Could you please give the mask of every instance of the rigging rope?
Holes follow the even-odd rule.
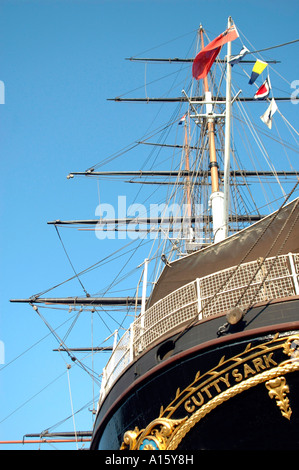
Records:
[[[72,395],[71,391],[71,387],[69,374],[69,370],[71,367],[71,365],[67,364],[67,372],[68,384],[70,397],[71,407],[73,422],[75,436],[77,451],[78,449],[78,444],[76,428],[75,421],[73,405]]]
[[[293,43],[299,42],[299,39],[295,39],[295,40],[285,43],[284,43],[277,45],[262,49],[248,52],[247,54],[250,54],[257,53],[273,49],[281,47],[292,44]]]
[[[118,249],[113,252],[113,253],[106,256],[87,268],[79,272],[78,275],[79,276],[88,272],[100,266],[100,264],[105,264],[116,259],[123,256],[133,250],[135,249],[133,248],[113,258],[111,256],[115,255],[129,246],[137,240],[131,240],[129,243]],[[65,280],[60,283],[53,286],[52,287],[32,296],[32,298],[31,296],[33,303],[35,299],[56,288],[76,278],[77,276],[75,275]],[[111,258],[110,260],[108,259]]]
[[[0,421],[0,424],[7,420],[9,418],[27,404],[41,393],[47,388],[62,377],[65,374],[65,370],[63,373],[58,376],[40,390],[16,408],[4,418]]]
[[[267,151],[264,145],[258,135],[243,105],[240,101],[236,100],[238,101],[238,106],[243,117],[245,121],[247,120],[248,126],[251,133],[259,149],[270,169],[275,177],[278,184],[279,185],[283,195],[286,196],[285,192],[281,184],[276,171],[273,164],[272,163]]]
[[[235,268],[232,272],[225,280],[216,292],[213,297],[210,298],[205,305],[188,324],[177,337],[174,341],[175,343],[191,328],[193,324],[197,322],[199,314],[203,312],[207,307],[209,305],[215,300],[217,296],[228,283],[236,273],[240,266],[245,260],[254,248],[264,235],[274,221],[277,217],[284,206],[296,189],[299,184],[299,178],[292,190],[284,200],[280,207],[271,219],[264,229],[257,238],[253,244],[245,254],[242,259]],[[299,200],[298,200],[295,207],[297,207]]]
[[[249,288],[257,274],[261,269],[266,259],[276,243],[289,221],[292,215],[296,209],[299,203],[299,199],[298,199],[292,210],[290,214],[284,223],[280,230],[269,249],[250,280],[239,298],[235,306],[239,305],[240,302]],[[250,306],[246,310],[246,314],[252,306],[255,298],[256,298],[259,291],[264,285],[265,281],[273,267],[276,261],[287,241],[299,217],[299,213],[298,213],[288,233],[276,254],[275,258],[274,258],[268,271],[264,276],[263,280],[261,284],[258,288],[253,298]]]
[[[57,227],[55,224],[55,228],[60,241],[62,245],[64,251],[71,266],[76,278],[77,278],[82,288],[86,295],[86,297],[89,297],[89,295],[84,286],[75,269],[67,252],[61,237]]]
[[[44,316],[40,313],[38,307],[35,305],[31,304],[32,307],[43,321],[44,323],[53,335],[56,340],[59,344],[59,346],[63,346],[68,355],[73,362],[74,362],[86,372],[92,379],[97,381],[97,379],[94,373],[94,371],[90,370],[90,368],[85,365],[76,357],[72,354],[72,352],[67,346],[57,333],[51,326],[47,321]],[[98,384],[99,386],[99,382],[97,382]]]
[[[67,421],[73,416],[71,415],[68,416],[62,420],[47,428],[41,432],[40,436],[43,437],[43,435],[47,434],[57,427],[59,427]],[[92,404],[93,400],[91,400],[81,407],[81,408],[74,412],[74,416],[75,415],[79,413],[87,408]]]

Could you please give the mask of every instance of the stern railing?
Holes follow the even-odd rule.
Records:
[[[299,295],[299,254],[289,254],[266,259],[260,258],[254,261],[236,266],[196,279],[171,293],[146,310],[143,315],[139,315],[122,336],[113,350],[109,360],[103,371],[102,381],[99,404],[100,405],[111,388],[126,367],[160,338],[181,325],[191,321],[201,322],[218,315],[225,315],[229,310],[237,305],[245,310],[254,303],[268,301],[275,299]]]

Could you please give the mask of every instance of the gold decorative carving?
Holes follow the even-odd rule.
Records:
[[[137,440],[141,433],[141,431],[137,428],[139,427],[135,427],[134,431],[127,431],[124,435],[124,440],[120,449],[121,450],[127,450],[127,449],[131,450],[135,449]]]
[[[285,364],[283,368],[279,367],[264,373],[259,376],[250,378],[235,386],[213,399],[193,414],[179,430],[177,434],[174,435],[167,448],[167,450],[175,450],[188,432],[203,418],[211,411],[226,401],[252,387],[264,382],[269,379],[274,378],[282,372],[285,373],[299,371],[299,363],[295,364]]]
[[[268,393],[271,398],[275,398],[278,407],[280,408],[282,416],[290,420],[292,411],[289,405],[289,400],[286,394],[289,393],[289,387],[286,383],[285,377],[277,377],[270,380],[265,383],[266,387],[269,391]]]
[[[140,431],[137,427],[134,431],[129,431],[125,433],[123,442],[120,450],[166,450],[168,446],[168,443],[173,433],[187,418],[176,420],[162,418],[158,418],[150,423],[145,429]]]
[[[126,431],[121,449],[139,450],[154,449],[175,450],[188,432],[203,418],[214,409],[231,398],[261,383],[265,383],[270,397],[275,399],[283,415],[289,420],[292,412],[286,394],[289,393],[289,388],[283,376],[291,372],[299,371],[299,334],[281,338],[277,333],[270,341],[256,346],[248,344],[243,352],[236,356],[225,359],[224,355],[214,368],[201,375],[200,370],[196,373],[193,381],[183,390],[177,389],[174,398],[166,408],[161,407],[159,417],[153,421],[142,431],[137,428],[133,431]],[[286,361],[281,361],[281,352],[289,357]],[[183,419],[173,419],[173,416],[177,416]]]
[[[284,346],[283,352],[287,355],[292,359],[295,360],[299,360],[299,336],[290,336],[285,343]]]

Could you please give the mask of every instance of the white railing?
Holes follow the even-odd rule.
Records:
[[[193,319],[203,321],[215,315],[224,314],[237,304],[244,309],[256,302],[267,301],[272,299],[299,295],[299,254],[290,254],[273,258],[261,259],[229,268],[198,279],[178,289],[157,302],[135,320],[121,338],[114,349],[108,362],[103,371],[102,383],[99,404],[101,403],[116,380],[128,365],[158,339],[175,328]]]

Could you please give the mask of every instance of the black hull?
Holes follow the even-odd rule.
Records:
[[[100,408],[94,429],[91,450],[147,449],[176,450],[210,450],[299,449],[299,298],[293,298],[253,307],[241,322],[228,328],[221,328],[225,321],[223,316],[218,317],[172,335],[153,347],[127,368],[112,388]]]

